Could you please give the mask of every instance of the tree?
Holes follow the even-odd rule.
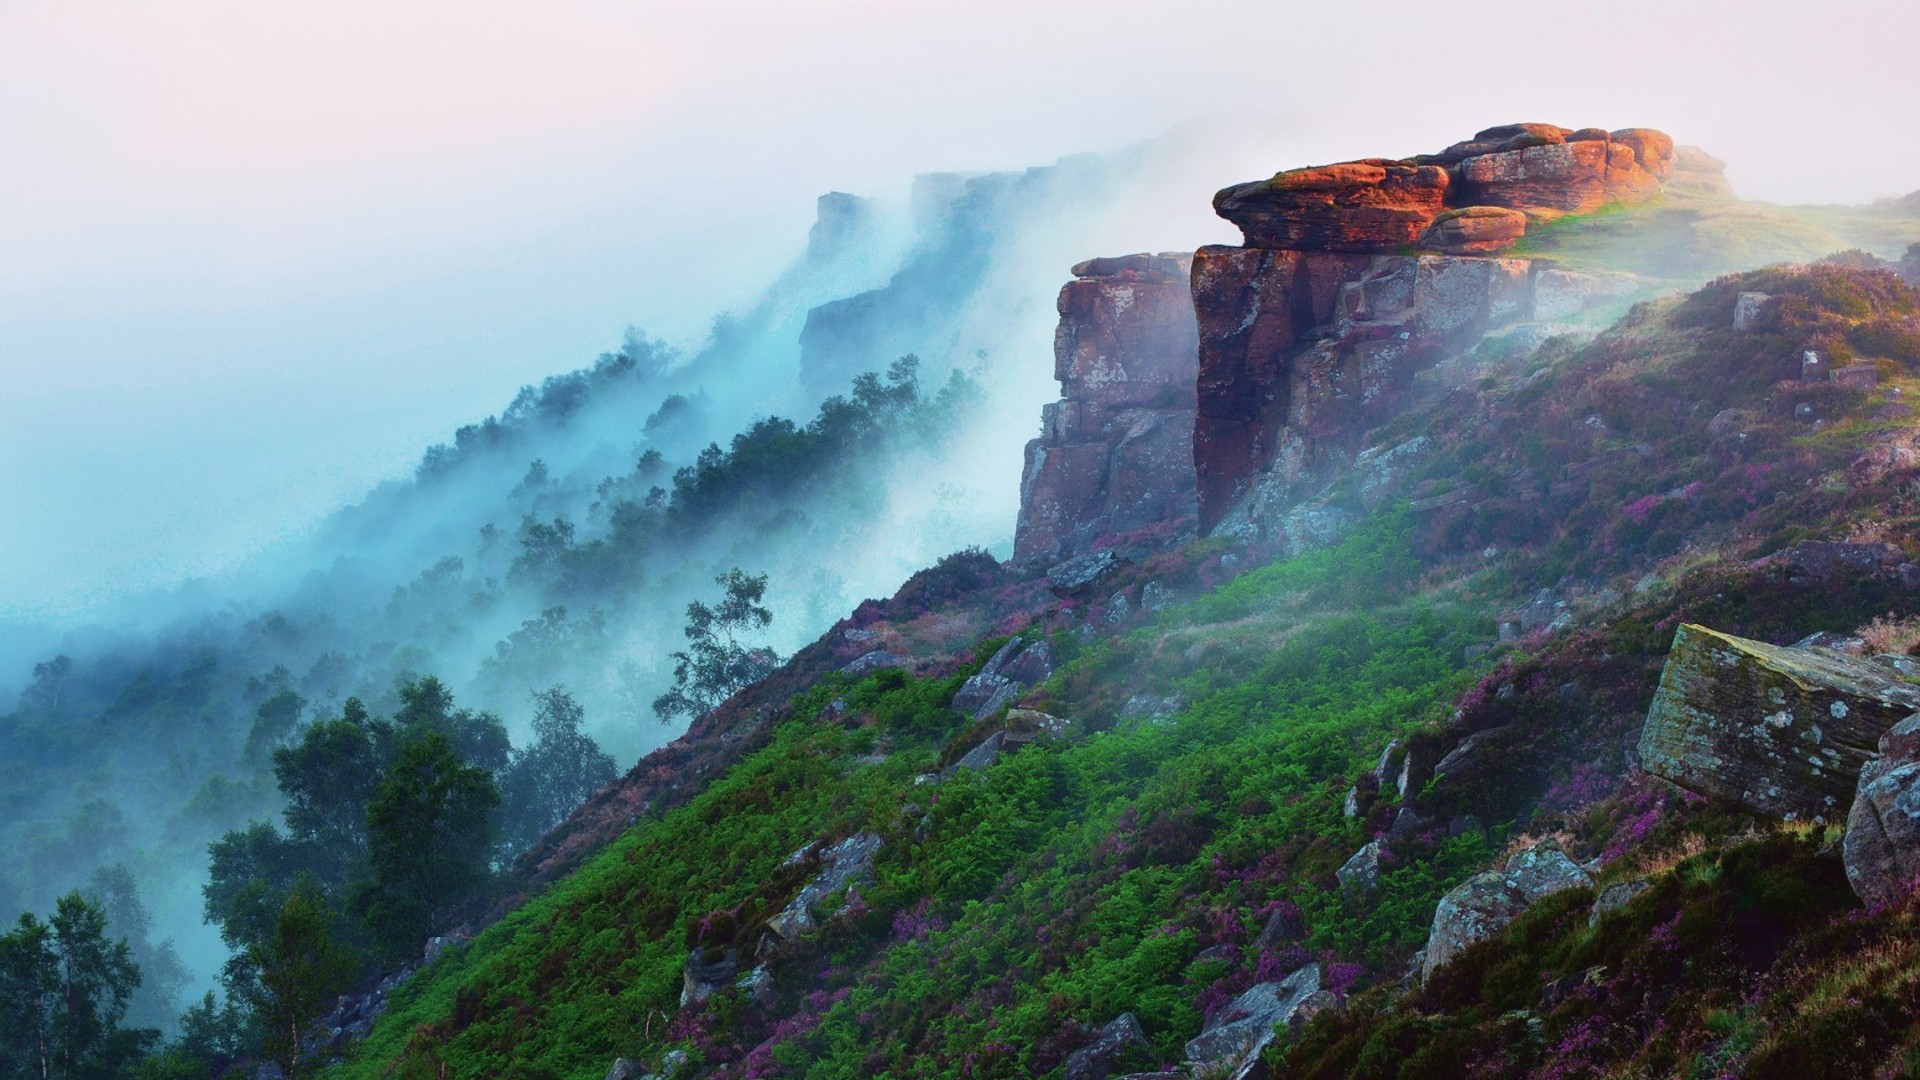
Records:
[[[583,730],[584,710],[562,686],[555,686],[532,695],[536,707],[532,725],[536,739],[529,747],[516,752],[501,781],[503,801],[502,827],[504,847],[511,852],[523,851],[565,816],[615,777],[615,761]]]
[[[490,817],[501,799],[489,770],[463,762],[446,734],[428,730],[406,739],[376,790],[367,810],[371,882],[359,901],[369,924],[389,958],[409,956],[429,937],[453,926],[487,881],[492,845]]]
[[[170,938],[154,943],[149,936],[153,925],[139,894],[134,875],[121,863],[97,869],[90,877],[86,891],[87,898],[105,914],[108,936],[127,942],[131,957],[142,976],[130,1000],[126,1017],[134,1026],[159,1028],[177,1017],[177,995],[191,979]]]
[[[298,744],[277,749],[272,753],[275,779],[286,801],[284,815],[289,837],[316,845],[336,880],[343,879],[347,870],[364,855],[366,844],[366,808],[384,762],[384,743],[391,741],[390,725],[370,719],[359,699],[349,698],[340,717],[321,721],[307,728]]]
[[[773,619],[770,610],[762,604],[767,584],[767,575],[749,576],[737,567],[714,580],[724,591],[724,597],[716,608],[697,600],[689,603],[684,633],[690,644],[686,650],[671,654],[675,663],[674,688],[654,701],[653,710],[664,723],[681,714],[696,720],[743,688],[768,674],[779,664],[779,656],[766,646],[750,647],[739,639],[744,631],[765,629]]]
[[[122,1028],[120,1022],[141,976],[126,942],[108,939],[106,914],[77,891],[58,899],[54,915],[44,924],[30,913],[21,915],[15,929],[0,938],[0,1009],[4,1009],[5,1022],[0,1024],[0,1065],[8,1076],[36,1076],[46,1080],[103,1080],[120,1075],[159,1039],[156,1030]]]
[[[56,959],[51,947],[51,929],[30,913],[22,913],[14,930],[0,937],[0,1031],[0,1075],[49,1077],[52,1065],[51,1034],[52,1011],[58,980]]]
[[[247,948],[247,960],[257,975],[251,1002],[266,1032],[264,1048],[286,1080],[297,1080],[307,1069],[301,1052],[315,1021],[326,1013],[338,994],[349,986],[358,966],[351,953],[333,940],[328,929],[333,919],[321,898],[310,890],[296,888],[278,911],[271,935]]]

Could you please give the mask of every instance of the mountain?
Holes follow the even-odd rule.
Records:
[[[1610,132],[1529,124],[1490,129],[1439,154],[1288,171],[1216,196],[1244,245],[1084,261],[1060,294],[1054,367],[1063,393],[1027,450],[1014,558],[951,555],[853,613],[590,800],[518,862],[492,922],[393,988],[335,1013],[337,1075],[1307,1077],[1718,1075],[1801,1077],[1898,1075],[1916,1051],[1910,791],[1920,547],[1915,546],[1920,294],[1891,260],[1920,238],[1914,220],[1865,210],[1756,208],[1728,196],[1709,158],[1644,129]],[[1757,268],[1813,244],[1870,249]]]

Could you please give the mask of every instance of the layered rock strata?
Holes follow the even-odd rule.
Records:
[[[1195,513],[1196,485],[1192,454],[1198,334],[1189,286],[1190,255],[1166,254],[1094,259],[1073,267],[1074,279],[1059,292],[1054,370],[1063,398],[1043,408],[1042,434],[1027,445],[1015,542],[1015,561],[1028,565],[1048,564],[1090,552],[1098,539],[1166,523],[1191,522]]]
[[[1541,123],[1490,128],[1438,154],[1400,160],[1372,159],[1297,170],[1224,189],[1213,200],[1217,213],[1242,229],[1244,245],[1208,247],[1194,253],[1191,282],[1199,339],[1194,453],[1200,527],[1211,530],[1260,485],[1277,512],[1304,495],[1304,485],[1359,450],[1364,433],[1407,408],[1416,374],[1472,345],[1490,330],[1518,322],[1564,319],[1621,294],[1620,282],[1498,256],[1522,240],[1532,222],[1652,198],[1685,169],[1671,138],[1651,129],[1574,130]]]

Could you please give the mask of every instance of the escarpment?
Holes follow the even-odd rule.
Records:
[[[1681,155],[1667,135],[1650,129],[1572,130],[1541,123],[1490,128],[1437,154],[1398,160],[1372,159],[1294,170],[1218,192],[1214,208],[1244,232],[1244,245],[1204,247],[1193,255],[1192,288],[1200,335],[1194,448],[1199,526],[1260,530],[1360,449],[1368,431],[1405,410],[1415,396],[1416,375],[1478,343],[1488,332],[1521,323],[1563,320],[1636,289],[1633,279],[1573,273],[1537,259],[1502,257],[1538,225],[1560,217],[1650,200],[1676,177],[1698,190],[1711,189],[1712,158]]]
[[[1041,436],[1027,443],[1015,544],[1015,562],[1057,561],[1089,552],[1100,538],[1166,524],[1190,534],[1197,492],[1191,451],[1195,406],[1197,330],[1189,289],[1190,256],[1183,253],[1092,259],[1074,267],[1075,279],[1060,289],[1055,344],[1055,373],[1063,398],[1044,407]]]

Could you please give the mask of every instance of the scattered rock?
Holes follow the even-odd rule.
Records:
[[[1756,328],[1761,317],[1772,298],[1769,294],[1752,291],[1745,291],[1737,295],[1733,313],[1732,328],[1738,331],[1750,331]]]
[[[1508,732],[1505,725],[1470,734],[1444,756],[1434,767],[1432,779],[1436,784],[1443,783],[1457,784],[1464,778],[1472,777],[1490,763],[1481,760],[1484,747],[1496,741]]]
[[[1631,879],[1609,883],[1601,888],[1592,907],[1588,925],[1595,927],[1606,914],[1622,908],[1651,887],[1651,883],[1644,879]]]
[[[1421,969],[1422,983],[1473,944],[1494,936],[1538,900],[1563,890],[1591,885],[1591,876],[1549,840],[1512,855],[1503,871],[1486,871],[1476,875],[1444,895],[1437,906]]]
[[[1866,764],[1860,774],[1843,841],[1843,858],[1848,880],[1861,900],[1870,906],[1886,906],[1903,900],[1920,879],[1920,716],[1909,717],[1892,726],[1878,741],[1878,756]]]
[[[739,979],[737,987],[745,993],[751,1001],[764,1008],[774,1003],[776,996],[776,990],[772,974],[763,963],[755,967]]]
[[[1057,563],[1047,571],[1049,587],[1057,596],[1066,597],[1087,592],[1116,574],[1126,564],[1113,549],[1103,549]]]
[[[952,707],[977,721],[990,715],[1016,698],[1024,690],[1045,681],[1052,673],[1052,646],[1045,638],[1032,641],[1015,638],[1004,644],[977,673],[965,682],[952,700]]]
[[[1104,1080],[1109,1076],[1115,1061],[1131,1047],[1145,1048],[1150,1044],[1133,1013],[1124,1012],[1101,1028],[1094,1042],[1088,1046],[1076,1051],[1068,1057],[1063,1074],[1064,1080]]]
[[[606,1075],[605,1080],[637,1080],[642,1074],[642,1068],[638,1063],[627,1057],[616,1058]]]
[[[800,891],[783,910],[768,921],[768,927],[781,937],[789,940],[813,931],[818,925],[814,909],[821,901],[845,888],[870,881],[872,860],[882,845],[882,837],[869,832],[848,837],[820,853],[823,867]]]
[[[1783,648],[1684,623],[1677,631],[1637,749],[1644,769],[1699,793],[1734,801],[1756,812],[1789,820],[1834,821],[1852,803],[1862,765],[1876,754],[1880,737],[1899,720],[1920,709],[1920,688],[1905,682],[1885,666],[1822,649]]]
[[[695,948],[690,954],[683,968],[683,987],[680,1004],[683,1009],[700,1004],[713,994],[731,986],[737,970],[738,952],[734,948],[714,949]]]
[[[1380,862],[1381,840],[1375,839],[1365,844],[1344,864],[1334,872],[1342,887],[1347,889],[1368,890],[1377,884],[1380,873]]]
[[[947,779],[963,770],[979,770],[987,768],[998,761],[1007,743],[1007,735],[1004,730],[992,733],[951,765],[941,771],[940,775],[942,779]]]
[[[842,667],[841,672],[854,676],[863,676],[882,669],[907,667],[911,662],[907,657],[882,649],[867,653]]]
[[[1874,364],[1862,361],[1833,369],[1829,373],[1829,379],[1835,385],[1843,389],[1859,391],[1871,391],[1878,383],[1878,371]]]
[[[1186,1044],[1184,1057],[1198,1067],[1236,1066],[1257,1055],[1273,1040],[1276,1025],[1296,1026],[1318,1011],[1337,1005],[1333,996],[1322,990],[1318,965],[1308,965],[1278,981],[1261,983],[1244,992],[1208,1020],[1201,1034]]]

